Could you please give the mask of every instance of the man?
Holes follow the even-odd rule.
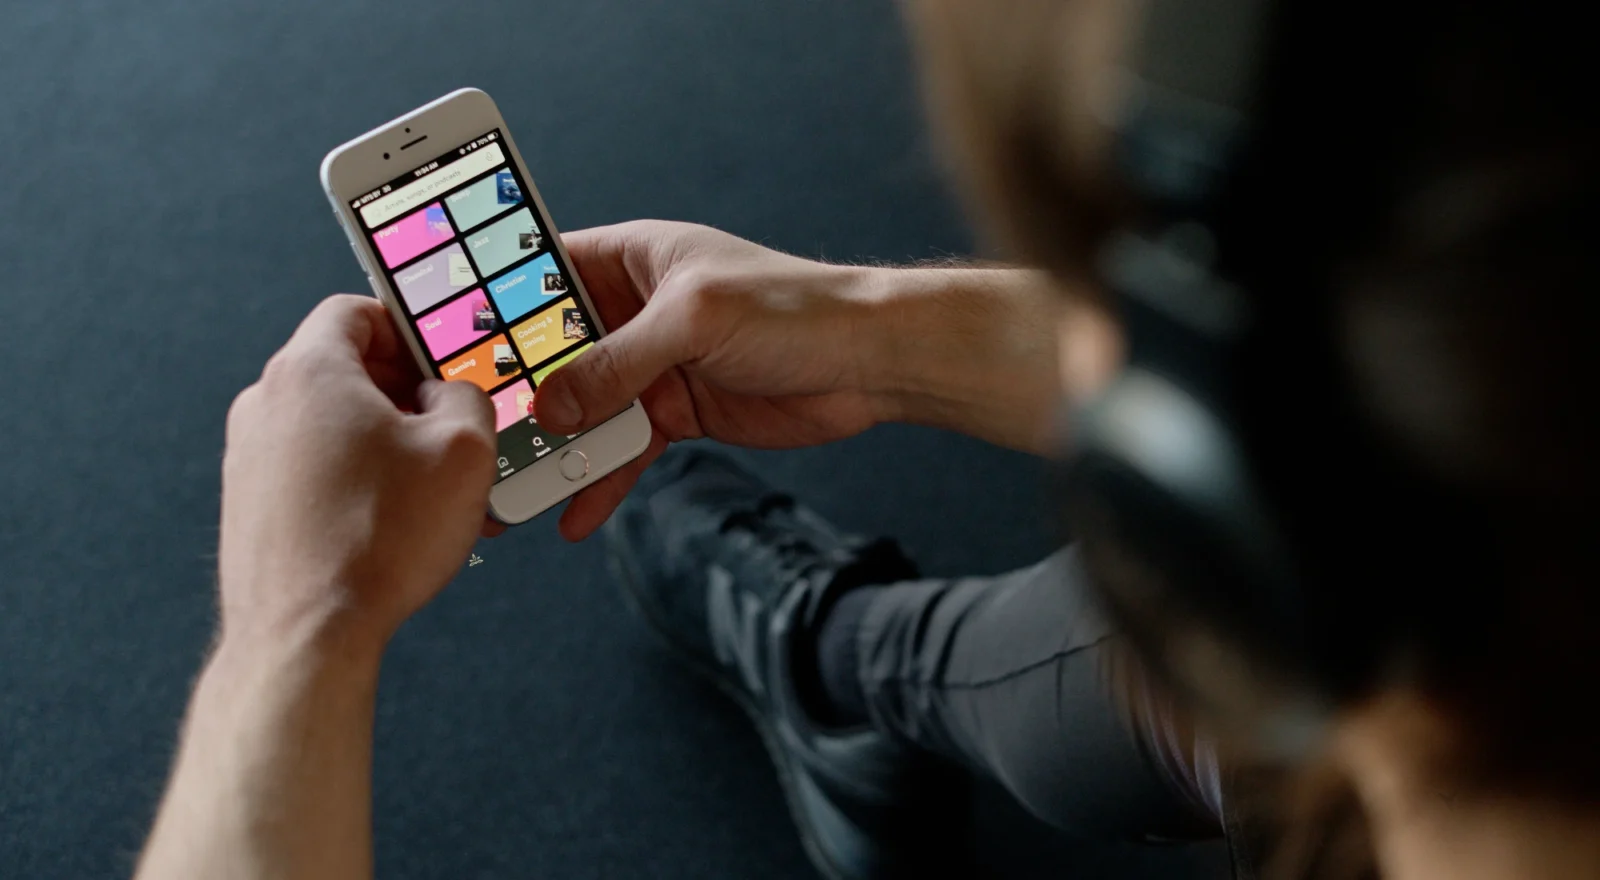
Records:
[[[959,874],[965,861],[959,824],[967,774],[992,776],[1035,813],[1062,826],[1143,839],[1238,833],[1233,819],[1254,792],[1233,782],[1214,742],[1158,689],[1099,610],[1076,549],[1002,578],[923,582],[893,544],[849,536],[715,455],[676,455],[644,473],[672,441],[700,436],[763,449],[829,442],[888,420],[937,425],[1040,454],[1051,449],[1050,415],[1096,398],[1123,360],[1123,337],[1097,297],[1090,265],[1116,214],[1104,192],[1103,74],[1128,30],[1119,4],[916,4],[937,94],[953,111],[959,153],[989,228],[1047,274],[1005,269],[875,269],[814,264],[698,227],[644,222],[569,235],[570,253],[613,333],[538,389],[540,423],[563,433],[594,426],[640,395],[657,430],[646,456],[576,496],[560,520],[564,535],[579,540],[611,520],[607,536],[625,586],[666,643],[733,694],[763,731],[811,857],[826,874],[852,878]],[[1323,734],[1325,760],[1353,788],[1382,873],[1393,878],[1593,876],[1600,863],[1599,771],[1564,682],[1593,682],[1593,430],[1547,400],[1576,400],[1572,366],[1594,360],[1570,292],[1593,290],[1595,260],[1574,224],[1594,193],[1592,103],[1550,104],[1570,77],[1541,50],[1548,23],[1507,6],[1498,19],[1464,15],[1411,34],[1414,79],[1372,78],[1374,102],[1414,86],[1437,118],[1429,137],[1400,126],[1366,131],[1408,160],[1371,165],[1380,193],[1323,191],[1303,221],[1340,211],[1364,232],[1338,241],[1337,271],[1305,280],[1334,291],[1339,376],[1364,406],[1348,416],[1468,507],[1497,511],[1481,540],[1520,564],[1465,573],[1438,549],[1346,582],[1350,595],[1385,598],[1336,619],[1356,623],[1456,596],[1464,623],[1408,629],[1404,660],[1340,699]],[[376,302],[337,296],[317,308],[230,412],[219,564],[222,634],[195,694],[173,780],[140,866],[140,876],[357,877],[371,874],[370,765],[376,674],[388,636],[457,571],[480,526],[494,472],[492,417],[484,395],[463,384],[416,383],[404,347]],[[1202,650],[1187,675],[1229,684],[1274,670],[1257,656],[1230,667]],[[1375,523],[1401,487],[1384,483],[1369,501]],[[1356,851],[1324,841],[1321,856],[1359,868]],[[1334,25],[1385,38],[1342,9]],[[1425,577],[1429,564],[1466,579],[1438,586]],[[1405,549],[1403,530],[1362,540]]]
[[[223,635],[197,690],[182,756],[144,863],[150,877],[238,861],[251,851],[272,866],[347,876],[368,869],[367,785],[373,688],[383,644],[403,620],[445,584],[467,553],[494,476],[492,418],[484,400],[459,382],[410,384],[411,364],[382,307],[368,299],[335,296],[315,311],[230,412],[220,562]],[[614,335],[540,391],[540,421],[568,433],[593,425],[642,394],[657,432],[647,455],[574,498],[561,519],[562,534],[580,540],[604,522],[668,442],[698,436],[765,448],[827,442],[891,419],[942,425],[1024,449],[1042,451],[1056,383],[1057,329],[1075,354],[1058,372],[1073,394],[1090,394],[1114,362],[1117,337],[1094,306],[1057,303],[1033,272],[1004,269],[884,269],[831,266],[789,257],[701,226],[643,222],[568,235],[568,248]],[[763,645],[731,646],[745,626],[762,626],[779,600],[808,604],[849,584],[909,577],[914,569],[888,545],[864,546],[769,492],[723,460],[691,455],[659,466],[653,483],[721,496],[710,506],[642,488],[616,546],[643,605],[697,660],[738,675],[786,675],[765,668]],[[1049,735],[1099,737],[1098,754],[999,752],[1023,800],[1087,762],[1119,800],[1173,784],[1122,727],[1098,655],[1108,633],[1074,593],[1035,619],[1050,629],[1047,640],[1009,657],[1001,649],[1020,622],[990,604],[1000,593],[977,581],[959,586],[963,615],[993,618],[970,647],[957,641],[964,674],[999,679],[991,692],[976,681],[948,685],[960,711],[1052,696],[1059,673],[1078,678],[1099,709],[1082,729],[1050,730]],[[848,706],[821,709],[832,718],[815,731],[800,729],[810,710],[766,704],[759,684],[746,699],[774,736],[815,738],[793,760],[812,760],[816,749],[845,747],[851,763],[788,770],[829,775],[846,788],[883,785],[860,803],[818,802],[803,809],[878,813],[894,836],[875,842],[876,825],[836,841],[811,828],[809,843],[829,870],[862,873],[951,866],[949,852],[921,843],[937,827],[958,841],[965,788],[958,773],[863,726]],[[1030,805],[1056,820],[1154,836],[1202,828],[1188,794],[1161,795],[1149,827],[1129,828],[1092,794]],[[925,647],[911,640],[908,616],[930,610],[938,584],[912,584],[916,599],[897,612],[898,643],[883,645],[914,665]],[[691,579],[711,566],[741,573],[722,595],[725,630],[704,631],[707,593]],[[1062,559],[1008,579],[1019,593],[1049,594]],[[723,521],[732,515],[759,517],[744,544],[724,542]],[[818,675],[797,678],[807,702],[825,700]],[[708,555],[657,555],[660,544],[699,544]],[[812,629],[780,627],[774,637],[786,640]],[[652,506],[677,530],[658,533]],[[241,790],[275,796],[233,798]]]

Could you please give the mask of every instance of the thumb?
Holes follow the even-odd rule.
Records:
[[[591,349],[547,377],[537,388],[535,405],[537,422],[549,430],[570,434],[592,427],[619,413],[665,372],[692,357],[691,342],[685,325],[666,309],[664,300],[654,299],[634,319],[594,344]]]
[[[485,438],[491,447],[495,441],[493,404],[482,390],[470,382],[428,379],[419,386],[417,392],[419,415],[423,420],[441,426],[451,435],[472,434]]]

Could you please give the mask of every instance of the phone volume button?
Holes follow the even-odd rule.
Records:
[[[365,256],[355,242],[351,239],[348,243],[354,256],[358,263],[369,276],[371,276],[371,270],[367,263]]]

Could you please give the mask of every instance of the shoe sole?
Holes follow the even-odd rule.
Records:
[[[696,652],[680,643],[670,635],[670,630],[640,597],[641,580],[634,570],[630,554],[614,549],[608,555],[608,565],[623,588],[625,602],[647,625],[657,640],[679,662],[713,684],[743,710],[755,727],[777,774],[791,818],[798,831],[803,849],[816,869],[830,880],[862,880],[843,872],[827,855],[819,844],[816,831],[800,797],[795,770],[760,706],[737,684],[733,682],[717,667],[701,659]],[[613,547],[621,545],[621,541],[613,541]]]

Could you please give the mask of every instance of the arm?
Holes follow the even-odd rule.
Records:
[[[946,428],[1017,449],[1042,454],[1049,452],[1050,430],[1064,390],[1079,396],[1090,394],[1106,379],[1118,358],[1118,332],[1110,317],[1085,296],[1067,297],[1041,273],[1017,269],[963,268],[916,269],[876,269],[864,280],[874,312],[863,332],[867,364],[862,373],[864,383],[884,402],[884,419]]]
[[[236,877],[359,878],[372,876],[370,803],[373,717],[378,671],[377,656],[369,649],[354,650],[323,631],[324,623],[310,620],[298,627],[252,637],[223,636],[195,690],[175,771],[137,875],[140,880],[163,878]]]
[[[220,637],[195,689],[172,778],[138,868],[139,880],[175,878],[360,878],[372,875],[371,776],[373,718],[380,659],[391,633],[444,586],[465,560],[484,518],[495,469],[492,407],[485,394],[466,383],[421,382],[383,306],[370,298],[347,296],[328,299],[311,314],[255,384],[238,397],[228,417],[219,554]]]

